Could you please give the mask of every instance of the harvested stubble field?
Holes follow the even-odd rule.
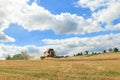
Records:
[[[0,80],[120,80],[120,53],[108,53],[104,54],[93,55],[85,56],[75,57],[65,58],[53,59],[35,60],[8,60],[10,61],[2,60],[0,62]]]

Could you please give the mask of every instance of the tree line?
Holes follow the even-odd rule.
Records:
[[[8,55],[6,56],[6,60],[28,60],[32,57],[25,51],[22,51],[21,53],[13,55],[13,56]],[[119,52],[119,49],[117,48],[110,48],[107,50],[103,50],[103,52],[92,52],[91,55],[100,54],[101,53],[114,52]],[[81,52],[73,55],[73,56],[77,56],[84,55],[89,55],[91,53],[88,51],[83,52],[85,53]],[[56,58],[60,58],[58,57],[60,56],[56,57]],[[68,57],[68,56],[67,55],[67,57]]]
[[[25,50],[25,52],[22,51],[21,53],[13,55],[13,56],[8,55],[6,56],[6,60],[28,60],[30,58],[30,54],[29,56],[28,54]]]
[[[107,50],[103,50],[103,52],[93,52],[91,53],[92,55],[97,54],[110,52],[116,52],[114,53],[119,52],[119,49],[117,48],[110,48]],[[87,55],[89,54],[89,51],[85,51],[84,53],[82,52],[75,54],[74,55],[74,56]]]

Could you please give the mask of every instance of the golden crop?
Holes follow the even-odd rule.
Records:
[[[104,54],[95,55],[87,56],[74,57],[66,58],[54,59],[36,60],[11,60],[5,61],[7,60],[1,60],[0,63],[0,80],[119,80],[120,78],[120,53],[108,53]]]

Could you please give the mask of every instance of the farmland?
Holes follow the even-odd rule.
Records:
[[[73,57],[65,58],[52,59],[36,60],[1,60],[0,63],[0,80],[119,80],[120,78],[120,52],[116,53],[110,53],[94,55],[89,55]]]

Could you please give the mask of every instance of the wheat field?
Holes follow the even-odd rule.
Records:
[[[120,53],[105,53],[107,54],[102,54],[86,56],[63,58],[53,59],[35,60],[1,60],[0,63],[0,80],[119,80],[120,78]]]

